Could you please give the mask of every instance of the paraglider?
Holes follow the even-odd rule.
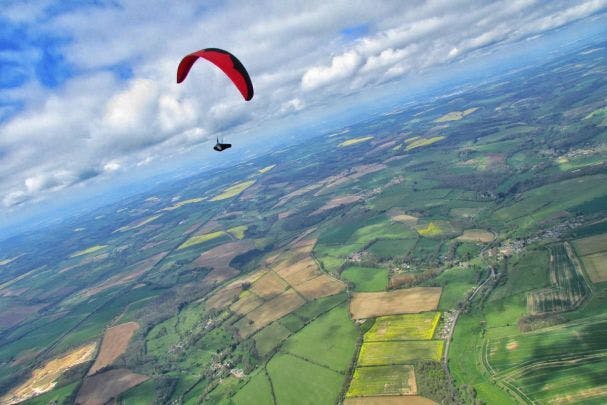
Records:
[[[253,87],[249,74],[241,62],[232,54],[225,50],[214,48],[206,48],[185,56],[179,64],[177,71],[177,83],[183,82],[186,78],[193,64],[200,58],[206,59],[214,64],[223,71],[236,87],[242,95],[245,101],[251,100],[254,94]],[[233,145],[220,142],[217,138],[217,142],[213,149],[220,152],[231,147]]]
[[[219,142],[219,140],[217,137],[216,144],[213,148],[215,150],[219,152],[220,152],[226,149],[231,148],[232,145],[228,143],[223,143],[223,139],[222,142]]]

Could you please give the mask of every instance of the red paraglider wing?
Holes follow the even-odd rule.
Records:
[[[224,50],[213,48],[208,48],[190,54],[184,57],[179,64],[177,72],[177,84],[185,80],[192,66],[199,58],[203,58],[211,62],[221,69],[231,80],[241,93],[245,100],[251,100],[253,96],[253,88],[251,80],[248,73],[240,61],[232,54]]]

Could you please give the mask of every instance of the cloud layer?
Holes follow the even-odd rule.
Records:
[[[373,1],[241,2],[158,1],[128,0],[72,7],[61,1],[16,2],[5,4],[0,21],[3,46],[0,50],[0,196],[3,209],[46,198],[56,191],[98,178],[111,178],[161,159],[169,159],[194,146],[235,128],[249,129],[263,122],[279,120],[308,109],[331,105],[331,101],[436,66],[448,64],[477,51],[525,39],[605,11],[607,0],[563,1],[518,0],[492,1],[387,1],[379,3]],[[199,62],[182,85],[175,84],[175,69],[182,55],[204,47],[218,47],[232,50],[249,70],[255,84],[255,99],[246,104],[219,70]]]

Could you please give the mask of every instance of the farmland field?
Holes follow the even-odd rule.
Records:
[[[344,382],[345,376],[337,372],[324,367],[313,364],[309,362],[288,354],[278,354],[267,364],[267,368],[270,379],[273,386],[276,399],[278,403],[287,404],[296,403],[305,397],[309,403],[318,404],[331,404],[335,403],[338,397],[342,386]]]
[[[313,321],[286,341],[281,350],[340,372],[345,372],[349,366],[353,357],[356,340],[358,336],[358,331],[349,317],[346,305],[340,305]]]
[[[599,252],[601,253],[590,254],[582,257],[581,259],[592,282],[597,283],[607,281],[607,252]]]
[[[413,395],[417,393],[417,387],[415,379],[415,375],[413,367],[409,365],[391,365],[387,366],[377,366],[359,367],[355,369],[346,397],[392,395]]]
[[[534,291],[529,294],[527,304],[529,313],[534,314],[553,312],[567,311],[579,306],[584,299],[590,294],[590,290],[583,275],[581,270],[572,261],[568,255],[567,246],[563,244],[550,247],[549,275],[552,285],[550,288]]]
[[[409,364],[414,360],[418,359],[425,360],[434,360],[439,361],[442,355],[444,342],[441,340],[423,340],[419,341],[400,341],[378,342],[364,342],[361,348],[357,365],[359,366],[367,366],[397,364]]]
[[[105,332],[98,355],[93,365],[90,369],[88,374],[91,375],[102,369],[106,366],[111,365],[119,356],[125,352],[130,341],[134,333],[139,329],[139,325],[135,321],[126,323],[111,327]]]
[[[388,270],[381,268],[371,268],[355,266],[350,266],[341,273],[342,278],[353,283],[353,291],[364,292],[382,291],[386,289],[388,278]]]
[[[426,313],[397,315],[378,317],[371,328],[364,336],[364,342],[403,340],[428,340],[432,338],[437,325],[441,316],[440,312],[424,312]]]
[[[410,313],[416,313],[435,310],[437,308],[441,293],[441,287],[417,287],[415,288],[397,290],[386,292],[354,293],[352,299],[350,306],[350,310],[351,314],[354,319],[360,319],[388,315]]]

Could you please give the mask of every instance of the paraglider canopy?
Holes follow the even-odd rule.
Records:
[[[214,48],[206,48],[188,55],[183,58],[180,63],[177,70],[177,83],[183,82],[187,76],[193,64],[200,58],[206,59],[214,64],[224,72],[234,84],[240,92],[245,100],[248,101],[252,99],[254,93],[252,83],[248,73],[240,61],[233,55],[225,50]]]

